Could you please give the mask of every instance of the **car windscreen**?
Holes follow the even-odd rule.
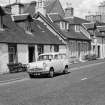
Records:
[[[53,59],[53,55],[41,55],[38,57],[38,61],[49,60]]]

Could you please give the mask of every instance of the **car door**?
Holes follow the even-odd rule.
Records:
[[[55,54],[54,57],[53,61],[54,65],[54,68],[55,72],[59,72],[61,68],[60,65],[61,67],[59,60],[59,54]]]
[[[60,61],[61,65],[61,70],[63,71],[65,69],[65,65],[66,61],[65,62],[66,56],[65,54],[61,54],[61,63]]]

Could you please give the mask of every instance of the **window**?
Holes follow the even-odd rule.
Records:
[[[2,18],[2,16],[0,16],[0,29],[3,29]]]
[[[65,22],[61,22],[60,24],[62,25],[60,25],[61,29],[65,29]]]
[[[79,25],[75,25],[75,30],[76,32],[80,32],[80,26]]]
[[[36,46],[38,47],[38,55],[43,53],[44,51],[44,45],[40,45]]]
[[[69,23],[66,24],[66,29],[69,30]]]
[[[31,31],[32,31],[31,28],[31,24],[32,23],[28,22],[26,24],[25,30],[27,34],[32,34]]]
[[[10,45],[8,46],[9,56],[9,63],[17,63],[18,62],[17,59],[17,46],[15,45]]]
[[[54,52],[59,52],[59,45],[54,45]]]

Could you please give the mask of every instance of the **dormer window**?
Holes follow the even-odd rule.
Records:
[[[60,27],[61,29],[65,29],[65,22],[60,22]]]
[[[69,23],[64,22],[60,22],[60,28],[64,30],[68,30],[69,28]]]
[[[2,16],[0,16],[0,29],[3,28],[2,20]]]
[[[2,16],[0,16],[0,31],[4,31],[3,26],[2,20]]]
[[[69,23],[66,24],[66,29],[69,30]]]
[[[75,25],[75,32],[80,32],[80,26],[79,25]]]
[[[32,34],[32,33],[31,30],[32,32],[31,27],[31,23],[29,21],[27,24],[26,22],[25,32],[28,34]]]

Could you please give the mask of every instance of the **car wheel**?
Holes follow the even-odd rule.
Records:
[[[34,78],[34,75],[30,74],[29,75],[30,78]]]
[[[52,78],[54,77],[54,69],[52,67],[49,72],[49,77]]]
[[[68,72],[68,66],[65,66],[65,68],[63,72],[65,74],[69,73]]]

